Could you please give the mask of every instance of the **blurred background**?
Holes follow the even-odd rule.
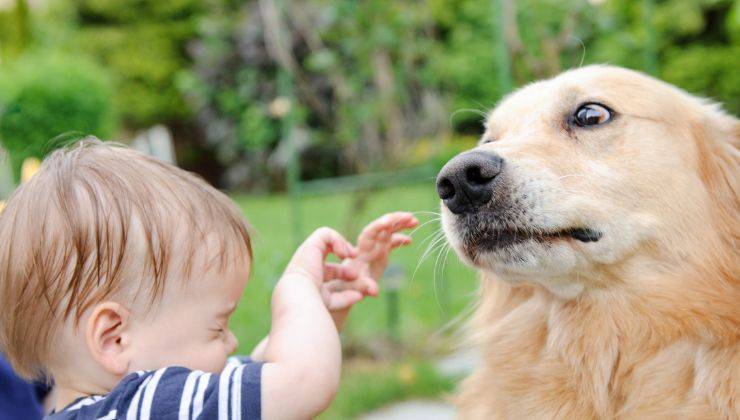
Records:
[[[419,0],[415,1],[351,0],[167,0],[0,0],[0,200],[6,199],[21,178],[21,172],[58,145],[85,134],[126,143],[199,174],[231,195],[256,229],[254,272],[232,327],[241,340],[240,352],[248,352],[269,329],[269,293],[298,241],[319,225],[331,225],[353,238],[364,224],[385,211],[411,210],[426,224],[413,233],[416,243],[394,255],[380,298],[358,304],[343,335],[346,359],[341,392],[324,418],[348,418],[362,415],[401,400],[441,400],[473,363],[476,356],[458,350],[462,325],[473,304],[477,279],[447,248],[439,230],[434,175],[449,158],[475,144],[486,111],[516,86],[588,63],[609,63],[645,71],[697,94],[717,99],[736,115],[740,108],[740,1],[726,0]]]

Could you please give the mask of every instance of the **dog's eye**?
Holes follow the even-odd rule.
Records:
[[[486,137],[479,140],[479,145],[481,145],[493,142],[495,139],[488,137]]]
[[[572,119],[575,124],[582,127],[604,124],[612,118],[612,112],[606,107],[596,103],[588,103],[579,107],[573,115]]]

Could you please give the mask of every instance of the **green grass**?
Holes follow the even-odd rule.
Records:
[[[382,406],[392,401],[423,397],[438,398],[445,396],[454,389],[454,380],[440,376],[429,362],[419,360],[390,363],[377,363],[351,360],[345,363],[342,380],[342,384],[336,399],[330,408],[319,417],[323,420],[340,420],[352,418]]]
[[[443,329],[471,304],[477,284],[473,272],[460,264],[451,250],[442,269],[445,254],[432,253],[422,261],[422,256],[439,230],[439,221],[432,221],[414,233],[414,244],[394,252],[390,262],[404,268],[405,277],[398,292],[400,345],[389,340],[388,313],[388,300],[381,283],[381,297],[360,302],[353,310],[343,334],[345,349],[345,366],[341,389],[334,404],[323,418],[347,418],[391,401],[413,396],[431,396],[440,394],[451,388],[449,381],[437,376],[425,360],[444,350],[447,335]],[[289,198],[284,195],[258,196],[237,196],[232,197],[242,208],[256,232],[253,236],[254,259],[252,273],[243,298],[230,325],[240,341],[239,353],[249,353],[253,347],[269,330],[269,303],[271,291],[295,248]],[[300,222],[304,237],[319,226],[329,226],[338,230],[354,241],[357,232],[368,222],[386,212],[400,210],[416,212],[422,223],[437,217],[423,212],[438,212],[438,202],[432,181],[424,184],[391,188],[373,192],[366,196],[365,205],[358,205],[362,200],[358,193],[311,196],[302,198],[300,206]],[[416,380],[407,383],[398,373],[403,366],[414,371]],[[361,358],[373,360],[371,370],[358,369],[356,361]]]

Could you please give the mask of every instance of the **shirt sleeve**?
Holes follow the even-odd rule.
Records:
[[[245,357],[231,357],[221,374],[215,374],[178,367],[170,367],[151,372],[149,379],[141,383],[128,405],[128,409],[124,419],[168,419],[191,420],[200,419],[237,420],[261,419],[261,373],[263,363],[255,362]]]

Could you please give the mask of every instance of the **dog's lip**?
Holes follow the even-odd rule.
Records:
[[[575,228],[568,231],[567,230],[567,234],[574,239],[578,240],[582,242],[596,242],[600,240],[603,235],[600,231],[589,228]]]
[[[579,227],[574,228],[554,229],[550,230],[534,229],[494,229],[486,235],[486,242],[495,247],[503,247],[528,240],[544,241],[563,238],[571,238],[585,243],[598,241],[603,236],[601,232],[591,228]]]

